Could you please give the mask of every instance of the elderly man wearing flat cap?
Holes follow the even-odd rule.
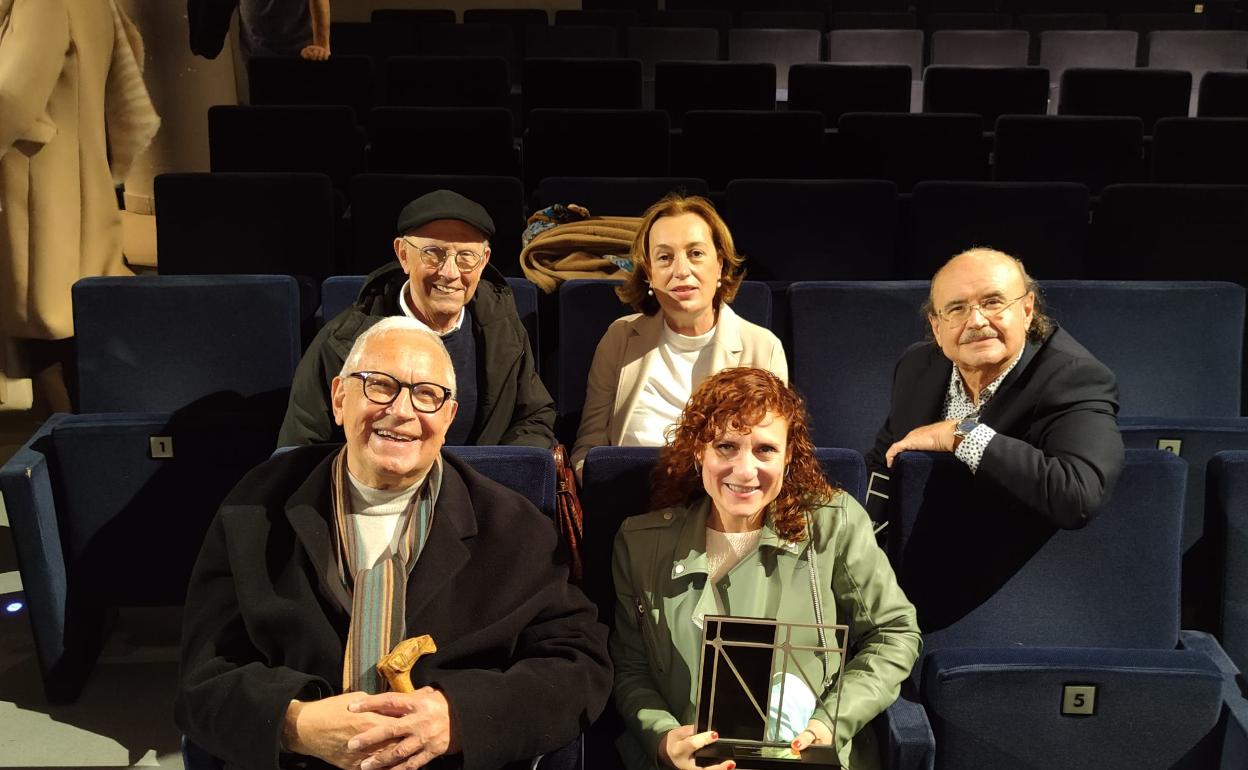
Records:
[[[451,355],[457,382],[458,411],[445,439],[450,444],[554,446],[555,404],[536,373],[534,357],[505,278],[489,264],[493,220],[482,206],[454,192],[440,189],[410,202],[399,214],[393,248],[398,260],[371,273],[354,304],[324,325],[297,368],[278,444],[286,446],[343,440],[340,430],[335,426],[330,403],[331,384],[356,338],[383,318],[400,315],[415,319],[440,337]]]

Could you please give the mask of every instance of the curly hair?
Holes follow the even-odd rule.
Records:
[[[744,256],[736,252],[729,228],[708,199],[700,196],[687,196],[674,191],[649,207],[644,214],[630,251],[633,270],[623,284],[615,289],[622,302],[647,315],[654,315],[660,308],[657,298],[649,293],[649,233],[659,218],[690,213],[697,215],[706,222],[711,233],[715,251],[722,265],[721,285],[714,299],[713,306],[717,311],[721,302],[731,304],[745,275]]]
[[[1004,252],[988,247],[973,247],[952,257],[934,274],[929,287],[929,292],[919,310],[925,320],[936,316],[934,302],[932,298],[931,289],[940,273],[954,260],[966,255],[975,254],[986,254],[997,255],[1013,261],[1020,272],[1024,286],[1024,290],[1034,296],[1034,307],[1031,324],[1026,335],[1028,340],[1038,343],[1046,339],[1052,330],[1053,322],[1046,312],[1047,308],[1040,285],[1028,273],[1022,261],[1018,258]],[[927,334],[927,339],[934,339],[929,327]]]
[[[787,450],[788,460],[780,493],[766,511],[780,537],[795,542],[804,539],[807,513],[827,503],[837,490],[827,482],[815,457],[803,398],[772,373],[761,369],[740,367],[723,370],[706,379],[689,399],[677,424],[668,430],[668,442],[661,452],[652,476],[651,508],[660,508],[678,504],[689,505],[705,492],[698,464],[706,446],[730,430],[747,433],[770,413],[783,417],[788,423]]]

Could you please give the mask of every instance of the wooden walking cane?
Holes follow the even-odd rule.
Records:
[[[416,691],[411,682],[410,673],[418,659],[424,655],[435,653],[437,649],[432,637],[427,634],[406,639],[396,644],[394,648],[378,662],[376,668],[388,684],[391,691],[403,693],[412,693]]]

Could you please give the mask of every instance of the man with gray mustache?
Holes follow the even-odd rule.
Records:
[[[1024,509],[1038,527],[1074,529],[1084,526],[1107,500],[1121,471],[1125,455],[1117,421],[1117,388],[1114,374],[1041,310],[1035,284],[1020,261],[1000,251],[976,247],[951,258],[933,277],[924,311],[931,326],[932,340],[909,347],[896,366],[890,412],[866,458],[872,478],[867,508],[875,520],[885,519],[890,470],[898,453],[908,450],[952,453],[974,473],[974,488],[997,505]],[[975,501],[957,501],[971,507]]]

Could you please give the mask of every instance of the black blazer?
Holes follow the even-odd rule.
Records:
[[[1060,528],[1071,529],[1083,527],[1110,496],[1124,462],[1124,449],[1117,423],[1118,402],[1115,376],[1068,333],[1054,325],[1054,330],[1041,343],[1027,342],[1022,357],[981,413],[980,420],[998,433],[988,445],[975,475],[975,487],[1014,501]],[[884,456],[889,446],[915,428],[939,421],[953,366],[933,341],[912,345],[902,356],[895,369],[890,413],[866,457],[869,471],[888,475]],[[886,499],[870,494],[867,509],[877,521],[886,517]],[[875,477],[871,489],[887,494],[888,481]]]
[[[612,680],[603,627],[595,621],[595,607],[567,581],[567,570],[556,558],[557,534],[553,523],[522,496],[486,478],[456,458],[444,455],[444,474],[429,538],[409,577],[406,622],[410,635],[431,634],[439,650],[418,660],[411,677],[415,687],[434,686],[445,693],[463,754],[431,765],[491,769],[559,748],[584,731],[606,704]],[[183,630],[181,678],[174,719],[189,739],[233,767],[268,768],[293,764],[293,755],[278,755],[282,719],[290,699],[316,699],[339,693],[351,603],[338,576],[331,542],[330,461],[337,445],[316,445],[280,454],[246,475],[221,506],[206,537],[188,589]]]

